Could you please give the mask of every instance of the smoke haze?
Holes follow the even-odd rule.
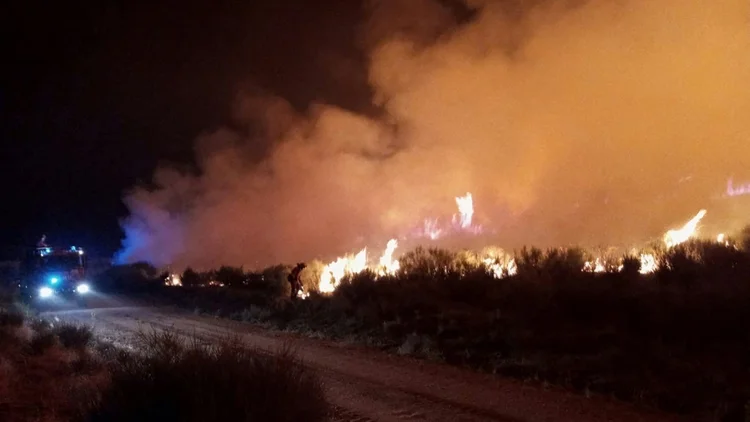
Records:
[[[700,209],[725,208],[716,224],[731,229],[750,221],[750,206],[719,200],[729,177],[750,181],[750,4],[747,0],[577,1],[538,1],[527,7],[509,7],[505,1],[464,0],[474,13],[461,18],[437,1],[369,2],[370,19],[363,24],[362,44],[370,51],[368,71],[374,102],[383,112],[377,119],[321,103],[300,114],[279,97],[240,94],[232,126],[202,136],[195,144],[199,173],[158,168],[152,186],[135,188],[124,197],[131,214],[122,224],[126,237],[119,258],[122,262],[149,261],[156,265],[208,267],[224,264],[254,267],[337,255],[368,244],[383,248],[387,239],[401,235],[428,217],[454,214],[454,197],[473,192],[477,220],[493,230],[495,243],[511,248],[524,244],[619,244],[646,240],[686,221]],[[260,126],[264,130],[235,129]]]

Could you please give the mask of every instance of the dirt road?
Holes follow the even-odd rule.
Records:
[[[335,412],[334,421],[525,421],[660,421],[677,419],[662,415],[641,411],[625,404],[597,397],[589,398],[556,390],[547,390],[515,381],[474,373],[443,365],[390,355],[382,352],[337,343],[266,331],[248,324],[199,316],[162,308],[139,307],[127,302],[112,301],[98,308],[47,311],[42,315],[49,319],[91,325],[98,337],[132,348],[135,332],[146,329],[171,329],[185,335],[195,336],[207,342],[229,335],[239,336],[248,344],[265,351],[275,351],[285,344],[291,344],[306,364],[316,369],[322,379]]]

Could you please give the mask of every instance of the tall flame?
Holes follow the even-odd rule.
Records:
[[[346,275],[360,273],[367,267],[367,258],[366,247],[354,256],[349,255],[341,257],[325,266],[321,274],[319,282],[319,291],[323,293],[331,293],[337,288],[341,280]]]
[[[659,268],[656,258],[653,254],[640,254],[640,263],[641,265],[639,273],[643,274],[647,274],[655,272]]]
[[[708,212],[704,209],[698,212],[689,222],[679,229],[672,229],[667,232],[664,237],[664,241],[667,248],[671,248],[682,243],[683,243],[693,237],[696,233],[698,224]]]
[[[455,198],[458,209],[460,214],[460,218],[459,222],[461,228],[467,229],[472,226],[472,220],[474,212],[472,193],[468,193],[464,196]]]
[[[398,241],[395,239],[391,239],[387,244],[386,249],[384,253],[379,262],[378,275],[382,276],[387,274],[390,275],[394,274],[400,268],[400,264],[398,260],[393,260],[393,255],[395,251],[398,246]]]

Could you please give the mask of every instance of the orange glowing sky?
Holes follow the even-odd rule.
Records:
[[[135,189],[125,198],[133,216],[126,223],[125,260],[150,260],[157,264],[208,266],[223,264],[258,266],[345,253],[368,240],[393,238],[430,215],[455,213],[454,197],[472,191],[478,218],[496,229],[496,242],[504,245],[569,243],[598,244],[632,242],[656,236],[703,208],[724,207],[715,200],[731,175],[750,180],[750,2],[739,0],[592,1],[565,8],[562,2],[538,2],[518,18],[492,0],[465,0],[479,11],[470,22],[456,23],[438,3],[422,0],[404,6],[401,2],[371,2],[371,19],[362,26],[370,53],[369,80],[384,116],[373,118],[321,103],[300,115],[281,98],[240,98],[239,105],[251,100],[267,125],[273,147],[261,162],[244,159],[242,144],[253,140],[229,127],[206,135],[199,140],[200,176],[189,176],[164,167],[155,173],[156,190]],[[750,221],[748,203],[715,213],[730,230]],[[418,23],[410,26],[402,7],[407,7]]]

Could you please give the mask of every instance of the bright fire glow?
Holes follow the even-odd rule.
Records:
[[[472,220],[474,212],[472,193],[468,193],[464,196],[455,198],[458,209],[460,214],[459,221],[461,228],[466,229],[470,228],[472,225]]]
[[[517,266],[514,259],[509,255],[506,254],[502,249],[493,247],[483,249],[481,262],[492,273],[493,277],[498,278],[498,279],[517,274]]]
[[[378,275],[382,276],[387,274],[392,276],[400,268],[400,264],[398,260],[393,260],[393,255],[398,245],[397,239],[392,239],[388,241],[385,252],[384,253],[379,262]]]
[[[454,214],[452,220],[452,225],[441,224],[439,218],[424,218],[422,226],[417,232],[417,237],[426,237],[433,241],[441,238],[448,234],[455,232],[462,232],[474,234],[481,233],[483,227],[473,224],[474,208],[472,193],[467,192],[464,196],[455,197],[456,204],[458,208],[458,214]]]
[[[177,287],[182,286],[181,278],[179,274],[173,274],[175,273],[168,275],[165,281],[165,285],[168,286]]]
[[[439,228],[438,219],[431,219],[429,218],[424,220],[424,235],[432,240],[436,240],[440,238],[443,234],[443,230]]]
[[[642,274],[647,274],[655,272],[658,268],[658,264],[656,258],[653,254],[641,254],[640,259],[641,267],[639,271]]]
[[[674,229],[670,230],[665,234],[664,239],[667,248],[671,248],[684,242],[695,236],[699,222],[703,219],[707,212],[705,209],[699,211],[689,222],[679,229]]]
[[[323,293],[330,293],[334,291],[339,284],[341,280],[346,275],[356,274],[361,272],[367,268],[367,257],[366,248],[365,248],[355,255],[350,255],[339,258],[324,267],[319,280],[319,291]]]
[[[601,273],[606,272],[606,268],[602,259],[597,257],[593,263],[589,261],[585,262],[583,270],[586,272],[590,272]]]

